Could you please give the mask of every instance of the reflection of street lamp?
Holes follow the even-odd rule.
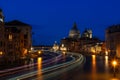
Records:
[[[115,60],[113,60],[112,63],[114,70],[113,68],[114,74],[114,78],[116,76],[115,71],[115,69],[117,65],[117,61]]]

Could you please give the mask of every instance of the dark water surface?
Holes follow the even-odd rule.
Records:
[[[92,55],[90,56],[86,56],[85,55],[86,59],[85,63],[81,65],[70,71],[64,73],[52,78],[51,80],[120,80],[120,73],[118,72],[114,78],[113,73],[113,72],[112,68],[110,64],[111,64],[109,61],[109,57],[107,56],[98,56]]]

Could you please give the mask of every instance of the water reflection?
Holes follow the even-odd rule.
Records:
[[[66,52],[63,52],[63,61],[66,61]]]
[[[108,60],[108,56],[105,56],[105,71],[108,72],[108,67],[109,65]]]
[[[96,56],[94,55],[92,55],[92,65],[95,66],[96,64]]]
[[[95,79],[96,75],[96,55],[92,55],[92,80]]]
[[[43,80],[42,77],[42,58],[40,56],[37,61],[38,65],[38,71],[37,75],[39,78],[39,80]]]

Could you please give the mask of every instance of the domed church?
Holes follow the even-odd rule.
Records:
[[[79,29],[78,30],[77,26],[75,22],[72,28],[71,28],[69,32],[69,36],[65,38],[61,39],[61,45],[64,44],[64,47],[65,45],[67,51],[72,52],[81,52],[94,53],[95,50],[97,52],[95,53],[100,53],[102,51],[101,46],[103,44],[99,45],[97,44],[102,42],[97,38],[92,37],[92,30],[90,29],[85,29],[85,30],[82,34],[81,36]],[[93,48],[96,47],[98,48]]]
[[[69,38],[80,38],[80,32],[77,27],[76,23],[75,22],[72,28],[69,32]]]

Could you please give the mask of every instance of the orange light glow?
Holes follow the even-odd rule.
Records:
[[[4,54],[2,53],[4,52],[0,52],[0,55]]]
[[[105,55],[108,55],[108,51],[107,52],[106,50]]]
[[[42,78],[42,58],[40,56],[37,61],[38,65],[38,75],[36,76],[40,77],[40,80],[44,80]]]
[[[43,53],[41,52],[43,51],[38,51],[39,54]]]
[[[96,64],[96,56],[94,55],[92,55],[92,65],[95,66]]]
[[[23,49],[23,53],[24,55],[28,53],[27,52],[28,50],[24,48]]]
[[[96,55],[92,55],[92,78],[95,78],[96,76]]]
[[[108,56],[105,56],[105,64],[107,68],[108,66]]]
[[[113,66],[115,67],[117,65],[117,61],[115,59],[112,63]]]
[[[62,52],[65,56],[66,52],[65,51]]]
[[[109,65],[108,56],[105,56],[105,68],[107,74],[109,71]]]

